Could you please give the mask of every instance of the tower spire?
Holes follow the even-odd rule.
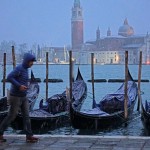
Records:
[[[96,39],[99,40],[100,38],[100,32],[99,25],[96,31]]]
[[[107,36],[111,36],[111,32],[110,27],[108,27],[107,34]]]
[[[128,21],[127,18],[125,18],[124,23],[124,25],[128,25]]]
[[[74,0],[74,7],[80,7],[80,0]]]

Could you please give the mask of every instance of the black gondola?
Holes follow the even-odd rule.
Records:
[[[145,106],[143,105],[142,100],[141,98],[141,107],[142,111],[141,112],[141,117],[142,123],[144,127],[144,131],[146,135],[150,135],[150,102],[147,102],[147,99],[145,102]]]
[[[69,123],[69,103],[67,99],[66,91],[61,94],[57,94],[51,97],[45,102],[42,101],[44,100],[41,100],[39,105],[39,109],[34,110],[30,112],[30,115],[32,130],[37,131],[46,131],[50,129],[56,128],[66,124],[67,123]],[[72,92],[73,96],[73,100],[74,104],[78,106],[78,110],[80,110],[82,102],[86,98],[87,92],[87,88],[86,84],[83,79],[79,69],[78,67],[78,71],[76,79],[73,83],[73,90]],[[21,130],[23,129],[22,118],[21,114],[19,114],[16,121],[17,123],[15,127],[15,129],[19,129]]]
[[[29,110],[32,110],[37,99],[39,94],[39,86],[38,84],[35,80],[35,78],[33,73],[31,70],[31,78],[29,82],[27,93],[27,95],[29,102]],[[10,99],[6,97],[2,97],[0,100],[0,122],[5,118],[8,112],[9,106],[9,101],[6,99]]]
[[[123,83],[120,87],[115,93],[106,95],[99,103],[100,104],[96,104],[95,100],[93,100],[93,108],[89,110],[83,110],[79,111],[73,106],[75,105],[71,105],[70,109],[70,113],[72,125],[74,128],[81,129],[93,129],[98,130],[112,128],[122,124],[123,122],[128,121],[124,119],[124,87],[125,83]],[[134,107],[137,97],[137,85],[133,80],[128,70],[128,118],[130,118],[133,111]]]

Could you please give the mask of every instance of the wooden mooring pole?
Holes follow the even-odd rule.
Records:
[[[16,64],[15,51],[14,46],[12,46],[12,58],[13,66],[13,70],[16,66]]]
[[[92,107],[94,108],[96,103],[95,99],[95,95],[94,82],[94,53],[91,53],[91,75],[92,87],[93,101],[93,106]],[[95,130],[99,129],[98,128],[98,123],[96,118],[95,120]]]
[[[72,81],[73,83],[75,79],[74,78],[74,74],[75,62],[73,59],[73,56],[72,59]]]
[[[49,74],[48,65],[48,52],[46,52],[46,102],[48,98],[48,72]]]
[[[3,64],[3,98],[5,96],[5,92],[6,80],[6,53],[4,53]]]
[[[93,100],[95,100],[95,96],[94,85],[94,53],[91,53],[91,74],[92,88]]]
[[[73,68],[72,64],[73,66],[72,59],[72,51],[69,51],[69,77],[70,81],[69,79],[70,83],[70,99],[72,103],[72,90],[73,76]]]
[[[125,86],[124,91],[125,95],[124,106],[124,118],[127,119],[128,117],[128,106],[127,108],[128,100],[127,90],[128,86],[127,88],[128,84],[128,51],[125,51]]]
[[[141,77],[142,63],[142,51],[140,51],[140,58],[139,63],[138,76],[138,100],[137,111],[141,110],[140,109],[141,99],[140,93],[141,95],[141,90],[140,86],[141,82]]]

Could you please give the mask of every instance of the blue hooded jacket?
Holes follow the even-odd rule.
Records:
[[[28,53],[27,52],[24,56],[22,64],[18,65],[13,71],[8,74],[7,79],[11,84],[10,95],[15,96],[22,97],[26,96],[27,91],[20,91],[19,89],[21,85],[28,86],[28,74],[29,62],[32,61],[36,61],[35,56],[31,55],[33,54]]]

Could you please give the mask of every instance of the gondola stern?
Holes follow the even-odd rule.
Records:
[[[131,75],[130,71],[129,70],[128,68],[128,81],[134,81],[132,76]]]
[[[35,82],[36,81],[33,71],[31,69],[31,82]]]
[[[92,109],[93,107],[93,109],[98,107],[97,106],[95,99],[93,99]]]
[[[78,69],[76,80],[83,80],[83,78],[80,71],[79,66]]]

